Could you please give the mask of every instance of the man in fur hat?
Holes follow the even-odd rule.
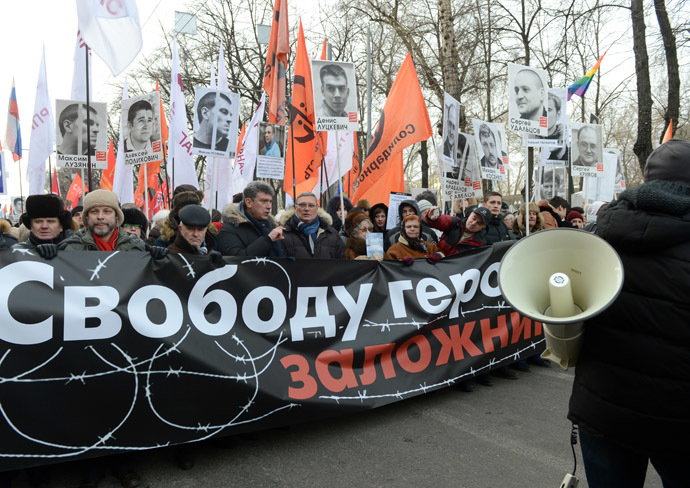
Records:
[[[345,246],[338,232],[331,225],[332,221],[329,215],[318,207],[316,196],[312,193],[305,192],[297,196],[294,208],[286,210],[281,219],[281,224],[285,227],[284,242],[288,256],[299,258],[325,258],[344,259]]]
[[[148,227],[148,221],[144,213],[137,208],[122,208],[124,220],[121,226],[123,230],[140,238],[145,239]]]
[[[54,194],[46,194],[44,195],[30,195],[26,201],[26,211],[21,217],[21,221],[30,232],[28,242],[17,243],[14,247],[24,249],[35,249],[39,255],[47,259],[53,259],[57,254],[57,245],[71,235],[72,218],[70,212],[65,210],[62,200]]]
[[[286,257],[286,252],[283,243],[283,227],[278,225],[270,214],[275,190],[269,185],[261,181],[253,181],[246,186],[243,192],[243,201],[238,204],[227,204],[223,210],[223,224],[217,238],[219,250],[223,255],[232,256],[239,256]]]

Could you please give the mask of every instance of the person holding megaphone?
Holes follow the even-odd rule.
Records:
[[[584,340],[577,364],[568,418],[579,427],[582,451],[589,488],[643,487],[649,460],[662,479],[665,488],[690,486],[687,464],[690,427],[690,141],[673,139],[658,147],[648,158],[643,173],[644,184],[625,191],[598,214],[596,234],[608,242],[618,253],[623,264],[624,276],[622,291],[609,308],[585,322]]]

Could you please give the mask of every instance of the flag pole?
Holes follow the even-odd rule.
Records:
[[[339,131],[335,130],[336,140],[336,153],[337,163],[338,179],[340,198],[341,217],[341,221],[344,229],[344,220],[346,215],[344,203],[343,180],[341,171],[340,156],[340,148]]]
[[[525,160],[526,170],[525,181],[526,179],[525,188],[525,220],[526,236],[529,236],[530,233],[529,228],[529,186],[530,180],[529,173],[528,154],[529,148],[525,145]]]
[[[145,182],[144,183],[144,190],[145,208],[145,212],[147,220],[149,219],[149,214],[148,193],[148,174],[147,169],[148,163],[144,162],[144,175]]]
[[[19,179],[20,189],[21,207],[21,211],[22,215],[25,211],[24,206],[24,201],[22,183],[21,160],[22,162],[21,157],[18,161],[19,169],[19,175],[18,173]]]
[[[86,64],[85,74],[86,78],[86,112],[87,134],[87,165],[89,188],[93,187],[92,183],[91,160],[90,127],[90,103],[89,80],[89,56],[88,45],[84,44],[85,48]],[[84,180],[82,171],[82,187]],[[84,192],[82,190],[82,197],[84,196]]]

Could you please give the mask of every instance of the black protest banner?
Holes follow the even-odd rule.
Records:
[[[541,326],[511,310],[502,298],[497,283],[497,269],[507,246],[498,245],[445,259],[434,266],[420,259],[408,268],[399,262],[274,260],[262,258],[225,258],[216,260],[175,254],[157,262],[140,252],[62,252],[50,262],[26,252],[0,250],[0,470],[195,441],[373,408],[438,389],[544,350]]]

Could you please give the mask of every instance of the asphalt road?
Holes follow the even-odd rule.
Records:
[[[196,449],[196,465],[192,470],[182,471],[173,463],[171,449],[146,452],[139,456],[139,471],[151,487],[324,487],[328,488],[434,486],[478,488],[558,488],[565,474],[574,468],[570,442],[570,424],[565,416],[574,372],[532,367],[532,373],[522,373],[517,381],[496,378],[494,387],[478,386],[473,393],[464,393],[452,387],[355,415],[230,438],[223,446],[200,445]],[[52,487],[78,487],[79,473],[74,465],[65,464],[54,467]],[[645,488],[662,488],[661,481],[650,465]],[[577,470],[581,488],[587,487],[578,444],[576,451],[578,459]],[[111,475],[99,485],[105,488],[120,487],[119,483]],[[28,487],[26,475],[22,474],[11,486]]]

